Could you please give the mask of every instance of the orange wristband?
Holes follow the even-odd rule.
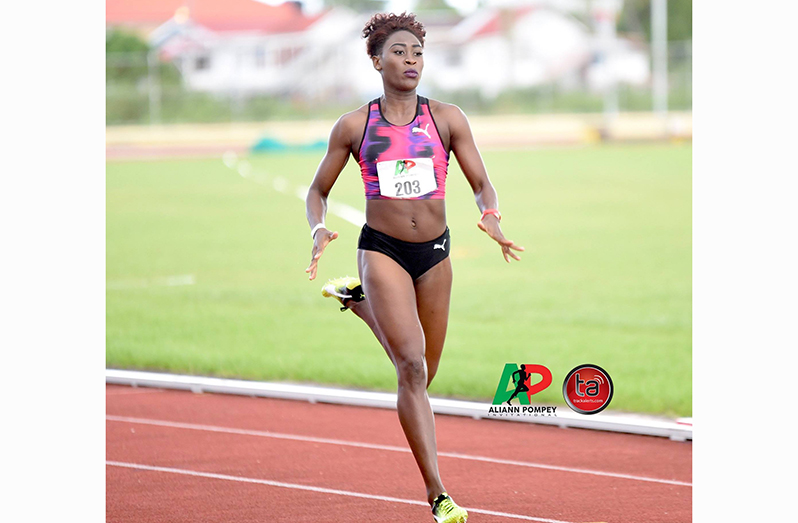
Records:
[[[486,215],[491,214],[495,216],[498,220],[500,223],[501,219],[501,213],[497,210],[499,209],[486,209],[482,214],[481,219],[480,217],[480,222],[483,221],[486,216]]]

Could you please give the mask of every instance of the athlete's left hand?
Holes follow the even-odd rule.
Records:
[[[315,279],[318,267],[318,262],[324,250],[330,242],[338,238],[338,231],[333,232],[323,227],[316,232],[314,239],[314,244],[312,252],[312,258],[310,264],[304,272],[309,273],[309,280]]]
[[[485,232],[501,246],[503,255],[506,262],[510,264],[510,256],[519,262],[521,258],[511,250],[522,252],[525,250],[523,246],[518,246],[511,240],[506,239],[503,234],[500,227],[498,218],[490,213],[477,224],[478,228]]]

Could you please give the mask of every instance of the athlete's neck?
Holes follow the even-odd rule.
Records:
[[[391,122],[403,122],[411,120],[415,115],[418,101],[415,88],[411,91],[396,91],[386,88],[383,95],[380,99],[381,108],[384,116]]]

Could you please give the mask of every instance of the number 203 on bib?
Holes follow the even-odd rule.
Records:
[[[434,191],[437,187],[432,158],[415,158],[411,159],[382,161],[377,163],[377,171],[381,195],[386,197],[403,199],[420,197]]]

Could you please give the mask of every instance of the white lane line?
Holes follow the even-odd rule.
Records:
[[[251,180],[262,185],[267,185],[268,178],[264,173],[255,170],[250,162],[244,159],[239,159],[234,151],[228,151],[222,155],[222,160],[225,166],[238,172],[243,178]],[[341,203],[328,198],[327,205],[329,212],[360,228],[366,223],[366,216],[362,211],[346,204]],[[287,194],[294,193],[300,200],[305,201],[308,190],[308,186],[300,185],[293,190],[287,179],[281,176],[275,176],[272,182],[273,188],[279,192]]]
[[[288,181],[284,178],[280,176],[276,176],[273,180],[273,188],[279,192],[287,193],[289,190],[289,185]]]
[[[231,169],[234,169],[238,160],[238,157],[236,152],[232,150],[227,150],[222,156],[222,160],[225,165],[226,166]]]
[[[337,495],[389,502],[429,507],[428,504],[420,501],[334,489],[260,479],[203,472],[189,470],[113,461],[106,461],[106,465],[111,466],[141,470],[178,474],[197,477],[258,484],[290,489]],[[499,512],[483,509],[464,507],[470,512],[544,523],[572,523],[565,521],[545,518],[541,518],[509,513]]]
[[[454,458],[477,461],[487,462],[495,464],[501,464],[568,472],[624,479],[663,484],[692,487],[690,482],[679,481],[617,473],[550,465],[536,463],[502,459],[443,452],[439,452],[438,455]]]
[[[232,434],[245,435],[314,443],[318,443],[386,451],[409,453],[409,448],[316,437],[232,428],[130,417],[107,415],[106,420],[111,421],[143,424],[175,428]],[[564,472],[584,474],[655,483],[692,487],[692,483],[686,482],[586,469],[557,466],[523,461],[510,460],[448,452],[438,452],[438,457],[443,457],[505,465],[519,466]]]
[[[346,204],[341,203],[328,198],[328,212],[329,212],[360,228],[366,223],[366,216],[362,211]],[[309,188],[303,185],[299,185],[295,191],[296,195],[300,200],[305,201]]]
[[[346,204],[331,200],[328,199],[328,211],[358,227],[362,227],[366,222],[366,217],[363,212]]]

